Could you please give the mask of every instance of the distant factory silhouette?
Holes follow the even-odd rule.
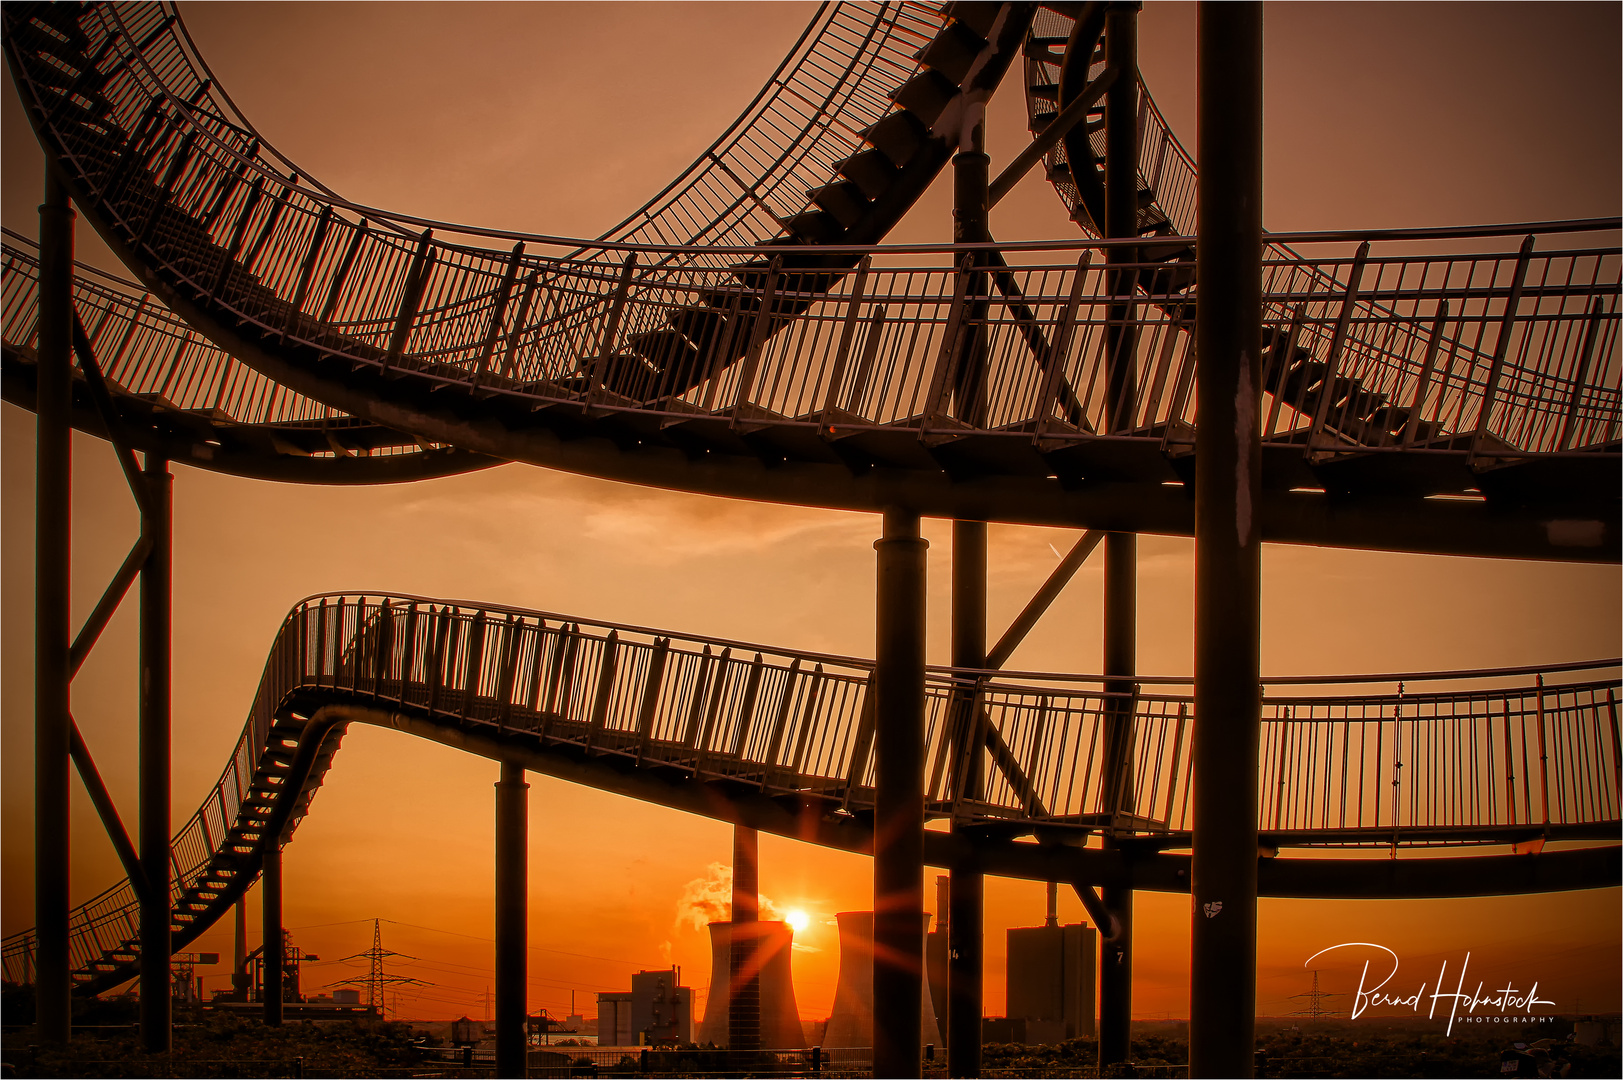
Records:
[[[826,1050],[865,1050],[873,1046],[874,1020],[873,979],[874,911],[847,911],[837,913],[840,949],[837,989],[829,1017],[821,1021],[802,1021],[793,980],[793,926],[784,920],[711,920],[708,925],[712,949],[711,977],[701,1022],[694,1015],[695,988],[681,984],[681,969],[643,970],[632,976],[630,990],[598,993],[595,1029],[598,1045],[620,1047],[697,1046],[734,1049],[801,1050],[814,1045]],[[1057,920],[1057,885],[1049,882],[1044,924],[1007,929],[1007,1015],[982,1019],[982,1040],[1001,1043],[1053,1043],[1096,1034],[1097,930],[1085,923],[1062,925]],[[948,877],[937,877],[937,928],[926,933],[921,965],[921,1047],[947,1045]],[[734,877],[734,910],[759,910],[759,896],[740,895],[740,885],[757,879],[755,866]],[[753,853],[754,837],[740,836],[735,841],[735,854]]]

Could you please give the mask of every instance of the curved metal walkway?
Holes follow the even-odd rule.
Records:
[[[87,354],[97,366],[118,425],[132,447],[204,469],[254,478],[290,482],[364,484],[408,481],[490,467],[499,461],[358,420],[275,384],[208,341],[135,284],[78,263],[72,290],[83,333],[76,376],[73,424],[81,430],[106,439],[109,430],[83,361]],[[3,284],[3,389],[5,401],[33,410],[38,330],[39,249],[33,241],[6,230],[0,253],[0,280]]]
[[[554,776],[795,838],[856,851],[871,850],[873,802],[871,662],[580,620],[554,614],[409,597],[335,595],[309,598],[291,610],[272,645],[247,723],[219,781],[173,840],[175,948],[182,948],[221,916],[257,877],[265,844],[288,839],[320,785],[349,723],[379,724]],[[1430,848],[1540,841],[1614,842],[1620,826],[1620,752],[1616,694],[1619,660],[1541,669],[1273,680],[1265,702],[1258,826],[1268,847]],[[1192,696],[1186,680],[1147,680],[1131,698],[1134,776],[1106,776],[1101,742],[1116,699],[1091,677],[934,669],[927,682],[928,814],[978,833],[987,860],[1013,876],[1088,881],[1107,871],[1101,850],[1081,848],[1091,832],[1135,829],[1144,887],[1178,889],[1174,859],[1154,853],[1188,846]],[[1621,864],[1616,845],[1540,855],[1429,859],[1433,896],[1580,888],[1614,882]],[[126,880],[73,912],[74,977],[80,992],[96,994],[139,972],[136,893]],[[1356,863],[1280,858],[1273,891],[1283,896],[1343,892]],[[32,930],[4,941],[5,978],[31,982]],[[989,778],[981,798],[964,798],[961,777],[972,772]],[[970,758],[953,759],[967,723],[975,724]],[[933,856],[946,863],[948,834],[933,833]]]
[[[466,450],[639,483],[750,498],[869,510],[896,503],[944,516],[1174,533],[1192,531],[1193,367],[1188,327],[1198,287],[1146,244],[1134,315],[1138,400],[1131,422],[1107,429],[1105,321],[1113,300],[1089,250],[1018,256],[1030,264],[988,272],[971,252],[947,266],[854,246],[875,243],[940,170],[965,120],[1030,38],[1030,6],[826,8],[754,105],[668,192],[604,241],[554,256],[528,250],[547,239],[425,221],[347,204],[267,147],[206,70],[173,11],[148,4],[8,6],[7,49],[32,122],[87,217],[168,306],[259,372],[356,417]],[[1436,552],[1612,560],[1620,551],[1616,220],[1527,229],[1519,249],[1482,254],[1479,235],[1437,233],[1418,253],[1407,236],[1313,257],[1275,247],[1266,267],[1265,539]],[[1151,216],[1181,228],[1189,206],[1185,180],[1152,193]],[[1575,228],[1607,239],[1568,247],[1561,237]],[[963,343],[983,332],[985,356],[965,358]],[[809,207],[788,196],[817,176]]]

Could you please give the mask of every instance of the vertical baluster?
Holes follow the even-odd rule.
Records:
[[[1537,674],[1536,679],[1537,734],[1539,745],[1539,768],[1543,822],[1546,827],[1550,824],[1549,809],[1549,798],[1547,768],[1547,747],[1544,698],[1544,683],[1542,674]]]
[[[871,674],[864,684],[861,710],[845,778],[845,787],[841,808],[849,809],[853,792],[861,782],[864,775],[873,738],[874,710],[873,677]]]
[[[755,708],[759,697],[759,690],[764,670],[763,656],[757,651],[750,666],[731,747],[729,753],[734,760],[733,767],[741,771],[744,759],[747,754],[749,736],[753,726]]]
[[[485,611],[479,610],[470,618],[461,716],[465,720],[477,717],[472,710],[481,688],[488,617]]]
[[[734,340],[743,321],[743,293],[741,289],[734,293],[728,307],[725,322],[718,339],[708,356],[707,386],[701,401],[701,408],[706,412],[713,412],[721,380],[721,373],[729,361]]]
[[[531,632],[533,643],[534,663],[532,668],[530,690],[526,702],[526,713],[532,725],[538,716],[541,688],[548,678],[543,670],[548,638],[557,636],[548,634],[546,620],[539,620]]]
[[[816,664],[813,669],[810,686],[807,693],[790,765],[790,773],[797,778],[802,774],[805,764],[805,755],[812,727],[817,717],[821,699],[826,684],[822,664]]]
[[[1608,811],[1613,818],[1617,816],[1617,801],[1619,793],[1623,791],[1623,748],[1619,741],[1619,725],[1614,689],[1609,686],[1606,692],[1607,706],[1610,727],[1613,765],[1614,769],[1613,801]]]
[[[520,268],[524,247],[523,242],[518,242],[513,249],[491,309],[491,317],[482,343],[473,381],[476,386],[488,369],[498,342],[507,307]]]
[[[877,419],[862,411],[868,404],[866,397],[880,345],[883,339],[887,313],[885,305],[875,305],[870,312],[863,348],[856,373],[852,378],[845,409],[849,413],[858,414],[870,419]]]
[[[1445,300],[1439,302],[1429,333],[1424,363],[1404,425],[1403,445],[1406,449],[1413,446],[1417,433],[1423,422],[1424,406],[1436,364],[1437,356],[1443,336],[1443,329],[1449,314],[1449,303]]]
[[[517,673],[521,624],[513,613],[509,613],[503,624],[503,645],[501,665],[496,692],[498,708],[498,726],[504,732],[510,721],[513,708],[513,696]]]
[[[651,652],[648,670],[638,711],[637,726],[639,737],[637,764],[641,764],[650,745],[660,692],[669,652],[670,638],[656,637]]]
[[[437,257],[432,245],[432,229],[425,229],[422,233],[408,269],[382,368],[384,372],[399,362],[410,337],[413,325]]]
[[[779,754],[786,735],[801,660],[796,656],[786,671],[777,709],[775,713],[768,745],[762,760],[764,767],[761,773],[761,787],[765,784],[767,778],[778,765]]]
[[[708,644],[705,644],[699,661],[682,740],[684,746],[690,750],[697,750],[703,714],[703,704],[706,696],[713,658]]]
[[[308,249],[300,269],[291,303],[295,313],[302,312],[303,305],[309,285],[331,224],[333,213],[331,205],[324,205],[317,219]]]
[[[1166,774],[1166,787],[1164,811],[1160,821],[1163,828],[1170,828],[1173,812],[1173,805],[1176,792],[1176,783],[1183,753],[1184,738],[1187,716],[1187,707],[1185,702],[1180,701],[1177,708],[1175,733],[1173,739],[1173,753],[1170,768]]]
[[[1534,244],[1534,237],[1530,234],[1525,237],[1520,249],[1509,294],[1501,322],[1493,356],[1473,430],[1470,451],[1472,459],[1479,452],[1483,436],[1490,422],[1504,360],[1514,328]]]
[[[324,323],[330,322],[338,304],[361,245],[368,232],[369,224],[363,217],[358,224],[353,233],[330,283],[325,301],[318,316],[318,321]]]
[[[953,384],[952,375],[959,352],[958,340],[964,319],[967,294],[972,273],[973,257],[965,253],[954,277],[953,292],[946,322],[935,363],[931,382],[927,393],[923,417],[923,431],[927,432],[941,417],[948,387]]]
[[[1031,740],[1030,756],[1027,768],[1026,782],[1022,802],[1022,808],[1028,818],[1037,816],[1043,812],[1037,793],[1037,787],[1040,764],[1040,756],[1049,716],[1050,700],[1048,695],[1041,695]]]
[[[319,686],[326,671],[325,661],[326,657],[327,619],[327,599],[322,597],[317,610],[317,630],[315,684]]]
[[[1394,707],[1393,720],[1394,737],[1392,742],[1394,755],[1392,770],[1391,828],[1392,832],[1391,844],[1392,854],[1395,858],[1400,823],[1402,790],[1401,785],[1401,776],[1403,749],[1401,711],[1399,707]]]
[[[1583,393],[1586,388],[1589,369],[1604,321],[1604,303],[1602,298],[1596,297],[1593,301],[1586,324],[1584,340],[1578,362],[1572,378],[1572,391],[1558,447],[1560,451],[1569,450],[1578,430]]]
[[[1311,454],[1327,418],[1331,401],[1335,394],[1340,361],[1353,311],[1357,303],[1370,245],[1366,240],[1356,252],[1325,362],[1325,370],[1320,382],[1318,397],[1304,452]]]
[[[247,166],[240,163],[228,171],[225,182],[220,185],[213,199],[200,216],[199,220],[203,230],[212,233],[216,220],[242,183],[243,175]],[[244,155],[245,160],[253,160],[258,152],[259,143],[256,137],[250,140]]]
[[[761,354],[772,323],[776,291],[779,285],[782,262],[781,256],[774,256],[769,265],[760,303],[751,331],[751,335],[739,376],[731,422],[735,429],[743,417],[744,411],[749,405],[759,367]]]
[[[591,375],[591,382],[587,396],[588,403],[593,404],[604,400],[610,358],[617,345],[619,330],[637,262],[637,251],[630,252],[623,264],[620,276],[611,296]]]
[[[618,638],[617,631],[612,629],[603,641],[602,654],[598,674],[596,693],[590,716],[585,748],[589,752],[604,728],[609,710],[616,673]]]
[[[251,219],[262,197],[265,177],[261,175],[255,178],[241,208],[240,208],[210,293],[218,302],[229,279],[230,272],[236,265],[236,259]]]
[[[704,771],[715,749],[713,744],[718,731],[720,711],[731,665],[730,648],[723,650],[718,656],[696,749],[695,764],[695,775]]]
[[[871,255],[864,255],[860,261],[847,304],[847,312],[844,320],[832,370],[825,393],[820,427],[826,433],[835,408],[838,392],[843,382],[871,264]]]
[[[435,609],[430,607],[432,623],[429,632],[430,643],[426,659],[425,680],[428,684],[426,711],[432,716],[437,706],[444,677],[447,643],[451,628],[452,616],[450,607]]]
[[[282,214],[290,203],[293,189],[297,189],[298,174],[292,174],[288,188],[281,198],[272,194],[272,206],[256,238],[242,261],[243,268],[251,273],[253,266],[272,236]]]
[[[501,368],[501,375],[506,378],[516,378],[516,356],[519,339],[529,320],[529,315],[538,289],[541,273],[540,269],[535,269],[526,279],[519,306],[511,327],[506,337],[503,349],[504,357]]]
[[[1089,249],[1080,256],[1073,273],[1071,290],[1054,328],[1048,352],[1043,361],[1043,378],[1034,415],[1034,440],[1040,441],[1050,428],[1054,406],[1063,377],[1066,359],[1069,353],[1086,278],[1093,252]],[[1081,427],[1082,417],[1071,418]]]
[[[549,691],[549,708],[543,724],[543,737],[547,735],[555,718],[572,719],[565,714],[571,709],[577,665],[581,643],[581,631],[578,623],[572,625],[564,624],[554,648],[554,676]]]

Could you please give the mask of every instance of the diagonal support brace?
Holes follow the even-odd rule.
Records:
[[[988,206],[995,206],[1035,164],[1050,152],[1073,127],[1083,119],[1114,82],[1117,76],[1117,68],[1109,67],[1085,88],[1081,96],[1059,112],[1038,137],[1031,142],[990,184],[988,190]]]
[[[145,480],[137,463],[121,418],[119,416],[76,307],[73,313],[72,338],[73,350],[78,360],[93,402],[103,422],[132,494],[144,516],[148,513],[150,503]]]
[[[1105,533],[1095,530],[1087,530],[1077,541],[993,648],[988,652],[986,666],[990,669],[1000,669],[1086,560],[1102,541]]]
[[[1109,943],[1117,941],[1121,935],[1121,924],[1116,915],[1108,909],[1092,885],[1078,880],[1073,880],[1071,884],[1082,904],[1101,932],[1102,943]]]
[[[123,825],[113,801],[101,777],[75,720],[70,718],[70,756],[138,898],[144,900],[148,892],[147,880],[136,851]]]
[[[69,654],[69,677],[76,675],[132,584],[139,575],[151,551],[154,542],[145,530],[131,549],[72,643]]]

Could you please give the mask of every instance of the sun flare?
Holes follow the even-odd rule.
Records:
[[[792,909],[786,913],[785,920],[797,934],[804,932],[810,924],[810,919],[807,913],[799,909]]]

